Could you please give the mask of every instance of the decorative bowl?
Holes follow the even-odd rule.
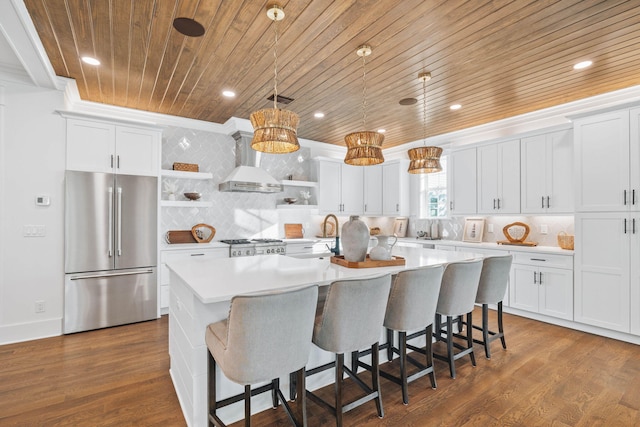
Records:
[[[183,194],[186,198],[193,201],[198,200],[201,198],[201,193],[197,192],[187,192]]]
[[[284,198],[284,201],[289,204],[294,204],[297,200],[297,198]]]

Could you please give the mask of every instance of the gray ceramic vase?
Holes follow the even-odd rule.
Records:
[[[346,261],[355,262],[360,262],[365,261],[370,238],[369,227],[355,215],[350,217],[349,221],[342,226],[341,236],[343,253]]]

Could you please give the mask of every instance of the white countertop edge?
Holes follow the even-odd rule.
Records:
[[[443,240],[430,240],[406,237],[397,239],[406,243],[431,244],[436,245],[465,247],[471,249],[475,247],[479,248],[512,251],[547,253],[569,255],[574,255],[574,250],[566,250],[559,247],[551,246],[535,246],[531,247],[527,246],[509,245],[503,245],[492,242],[486,242],[476,243],[442,239]]]

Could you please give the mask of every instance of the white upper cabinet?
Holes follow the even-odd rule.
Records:
[[[383,211],[383,194],[382,190],[383,186],[383,165],[375,165],[373,166],[364,167],[364,215],[382,215]]]
[[[478,198],[478,213],[485,214],[515,214],[520,213],[520,143],[518,139],[482,146],[477,148],[477,162],[478,180],[477,184]]]
[[[337,160],[329,160],[321,159],[317,161],[317,177],[319,185],[318,198],[318,204],[319,210],[323,213],[328,213],[352,215],[361,215],[363,211],[364,201],[364,176],[363,167],[347,165]]]
[[[476,148],[472,148],[452,152],[448,157],[448,188],[449,210],[451,215],[472,215],[477,213],[477,209],[476,167],[477,163],[476,156]]]
[[[573,146],[572,131],[568,129],[555,132],[523,138],[521,142],[521,213],[572,213],[574,192],[573,185]]]
[[[637,140],[632,144],[635,158],[631,157],[630,136],[630,114],[628,110],[623,110],[577,119],[574,123],[574,137],[576,192],[576,211],[582,212],[626,211],[639,208],[638,200],[640,187],[637,182],[638,169]],[[634,120],[637,124],[637,110],[633,110],[636,112]],[[633,186],[631,180],[631,173],[634,174]]]
[[[66,168],[70,170],[152,176],[159,176],[161,131],[156,129],[149,129],[117,125],[104,122],[67,118],[67,139]]]
[[[383,173],[383,184],[382,188],[383,202],[383,215],[392,216],[406,216],[410,214],[409,191],[409,174],[407,171],[408,166],[407,162],[401,161],[387,162],[382,165]]]

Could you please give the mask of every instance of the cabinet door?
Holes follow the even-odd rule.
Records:
[[[628,333],[630,329],[630,257],[629,253],[630,237],[629,216],[624,213],[588,213],[576,215],[575,222],[575,276],[574,321]]]
[[[542,213],[546,211],[546,201],[545,197],[549,195],[547,188],[548,162],[549,160],[547,138],[544,134],[521,139],[521,163],[522,167],[521,188],[521,207],[522,213]]]
[[[508,214],[515,214],[520,213],[520,140],[513,140],[498,144],[497,148],[498,162],[497,160],[498,170],[498,189],[497,191],[498,205],[497,213]]]
[[[341,192],[342,213],[350,215],[361,215],[364,207],[364,171],[362,166],[353,166],[345,164],[341,164]]]
[[[375,165],[375,166],[364,167],[364,215],[382,215],[383,209],[383,172],[382,165]]]
[[[632,224],[632,233],[630,236],[631,245],[630,254],[630,260],[636,260],[630,263],[630,332],[636,335],[640,335],[640,262],[637,261],[640,260],[640,214],[635,213],[631,218]]]
[[[573,134],[571,129],[551,133],[547,135],[547,139],[548,155],[546,167],[547,175],[546,183],[549,200],[547,207],[547,212],[552,213],[573,213],[574,209],[574,179],[573,169],[574,165]]]
[[[539,312],[539,295],[538,272],[539,268],[533,266],[517,264],[512,264],[509,294],[509,299],[510,307],[533,312]]]
[[[573,320],[573,274],[572,270],[547,268],[543,269],[538,269],[538,275],[537,280],[539,287],[539,313],[568,320]]]
[[[630,189],[632,194],[630,202],[632,211],[640,211],[640,108],[630,109]]]
[[[498,152],[498,143],[477,148],[477,167],[478,179],[477,183],[478,199],[478,213],[497,213],[498,203],[498,187],[499,173]]]
[[[476,187],[476,148],[452,152],[448,158],[449,190],[448,194],[449,202],[449,210],[452,215],[459,215],[474,214],[477,212],[476,203],[477,188]]]
[[[160,135],[159,131],[118,126],[116,128],[116,167],[117,173],[132,175],[158,176],[159,172]]]
[[[323,213],[336,213],[340,212],[341,206],[341,163],[337,162],[319,160],[317,164],[318,170],[318,181],[319,185],[318,194],[318,208]]]
[[[408,215],[410,208],[408,199],[409,183],[409,175],[406,169],[407,165],[401,162],[390,163],[383,165],[383,214],[391,216],[403,215]]]
[[[623,110],[580,119],[576,120],[574,124],[575,177],[577,181],[575,197],[576,211],[581,212],[608,211],[621,211],[628,210],[629,193],[625,202],[625,193],[629,192],[630,171],[629,166],[629,110]]]
[[[67,119],[67,127],[66,168],[69,170],[110,173],[114,171],[115,157],[115,126],[98,122],[71,119]]]

